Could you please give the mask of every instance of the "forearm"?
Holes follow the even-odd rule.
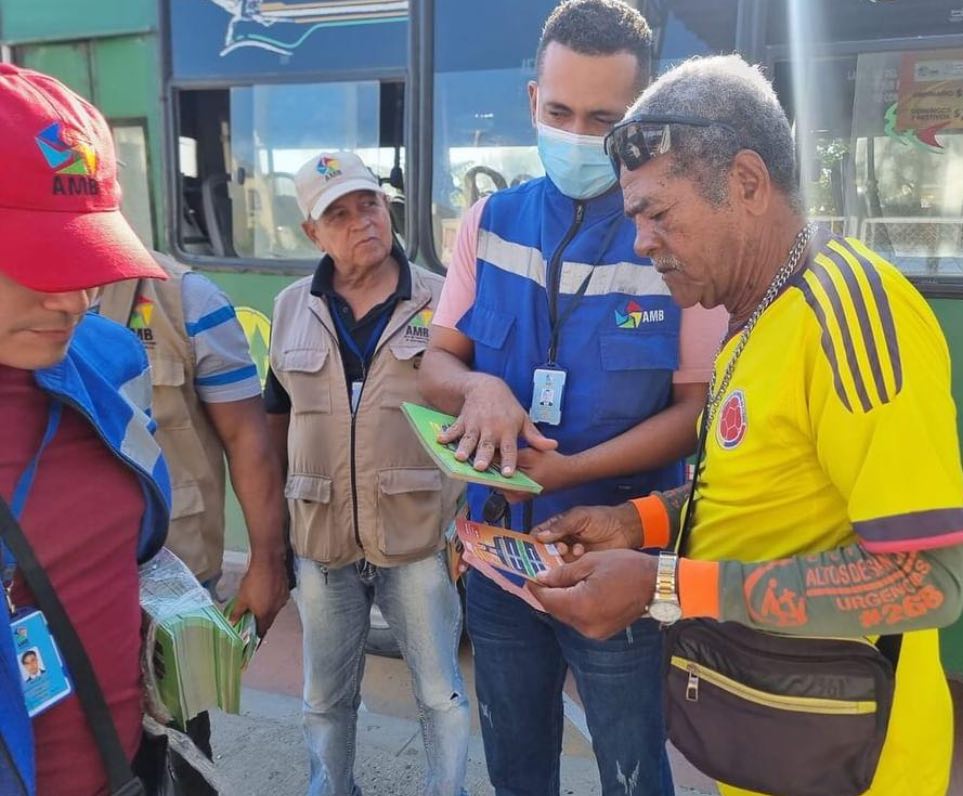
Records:
[[[760,629],[792,635],[853,637],[898,633],[945,626],[956,620],[963,606],[963,546],[908,553],[871,554],[858,543],[818,554],[749,564],[734,561],[710,562],[684,560],[680,563],[679,590],[684,616],[709,616],[724,621],[734,621]]]
[[[283,497],[281,469],[267,433],[251,434],[252,439],[240,440],[226,451],[231,481],[241,507],[248,530],[252,560],[284,558],[284,533],[286,508]]]
[[[465,362],[457,356],[443,349],[429,348],[425,354],[421,366],[419,377],[419,390],[426,401],[440,411],[453,415],[460,413],[466,397],[479,380],[493,377],[473,372]]]
[[[687,483],[674,489],[662,492],[654,492],[645,497],[631,500],[641,522],[641,540],[640,547],[667,549],[673,547],[681,528],[684,508],[691,492],[691,483]]]
[[[657,469],[693,453],[697,443],[696,423],[704,392],[699,384],[697,390],[625,432],[605,442],[579,453],[568,456],[566,464],[570,469],[566,481],[573,485]]]

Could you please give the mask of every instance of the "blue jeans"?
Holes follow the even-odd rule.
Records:
[[[470,724],[469,706],[457,658],[461,629],[461,606],[442,553],[411,564],[382,569],[363,562],[332,570],[312,560],[300,559],[297,598],[304,636],[304,728],[310,759],[310,796],[361,796],[353,777],[357,718],[371,603],[374,598],[395,635],[411,673],[427,757],[427,775],[424,793],[433,796],[458,796],[463,793]]]
[[[568,668],[572,670],[584,708],[605,796],[670,796],[674,793],[665,745],[662,709],[661,634],[655,622],[641,621],[606,642],[592,641],[507,593],[478,572],[471,572],[468,579],[467,625],[474,649],[476,691],[489,776],[498,796],[558,796],[560,787],[559,766],[564,720],[562,690]]]

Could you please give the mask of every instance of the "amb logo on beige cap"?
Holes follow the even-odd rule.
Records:
[[[312,157],[301,166],[295,176],[295,182],[298,204],[304,216],[319,219],[327,207],[342,196],[355,191],[373,191],[384,193],[377,177],[370,171],[356,154],[346,151],[321,153]]]

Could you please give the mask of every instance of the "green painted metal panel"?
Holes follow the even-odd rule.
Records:
[[[91,44],[92,68],[95,86],[95,101],[99,109],[108,117],[144,117],[156,111],[160,104],[161,91],[159,70],[156,65],[158,59],[154,37],[141,35],[94,40]]]
[[[82,39],[146,31],[157,28],[158,4],[155,0],[38,0],[1,0],[0,5],[0,36],[5,43]]]
[[[259,329],[252,330],[252,318],[244,311],[251,308],[270,320],[272,312],[274,296],[298,277],[248,273],[206,272],[208,276],[225,291],[235,305],[247,333],[253,357],[262,375],[267,365],[267,336]],[[229,489],[226,504],[226,549],[235,551],[248,552],[248,541],[243,516],[233,490]]]
[[[959,300],[945,299],[932,299],[931,304],[941,324],[950,347],[953,390],[957,405],[957,416],[958,432],[963,440],[963,413],[960,409],[963,396],[963,305]],[[963,618],[954,625],[941,631],[941,647],[943,664],[947,671],[958,676],[963,675]]]
[[[93,100],[93,91],[88,42],[75,42],[67,44],[41,44],[18,48],[16,55],[20,65],[45,73],[57,78],[87,99]]]
[[[150,180],[154,213],[154,241],[164,241],[166,237],[166,215],[167,201],[164,178],[164,127],[161,99],[163,90],[160,68],[159,38],[155,35],[135,35],[95,40],[91,44],[91,56],[95,103],[109,119],[143,119],[146,124]]]
[[[109,120],[141,120],[145,123],[154,218],[154,240],[166,240],[165,224],[167,201],[163,176],[164,152],[164,132],[161,100],[162,86],[158,37],[152,34],[113,37],[66,43],[25,45],[16,48],[15,52],[18,63],[54,76],[93,102]]]

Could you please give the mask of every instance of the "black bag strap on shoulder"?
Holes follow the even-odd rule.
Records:
[[[17,561],[17,566],[43,614],[64,658],[77,695],[85,714],[107,772],[110,793],[114,796],[143,796],[144,790],[141,781],[134,776],[120,742],[116,728],[86,652],[69,618],[46,573],[38,561],[20,526],[4,500],[0,498],[0,534]]]

